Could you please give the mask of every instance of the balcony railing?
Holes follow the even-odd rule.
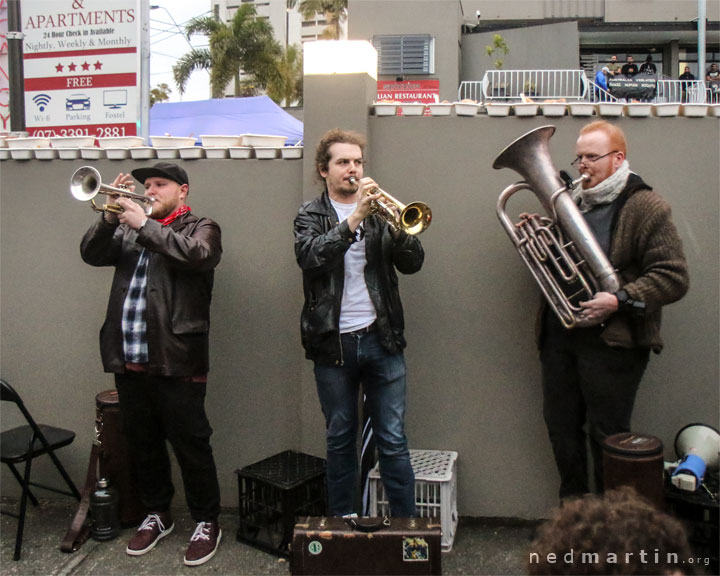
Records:
[[[669,79],[660,79],[657,83],[657,87],[655,103],[705,103],[710,101],[704,81],[675,80]]]
[[[490,70],[485,73],[483,81],[466,81],[461,83],[458,92],[458,100],[469,99],[479,101],[506,101],[519,100],[523,95],[533,99],[546,100],[550,99],[585,100],[588,93],[588,80],[583,70]]]
[[[519,101],[525,96],[539,102],[555,99],[569,101],[611,102],[619,100],[612,93],[598,86],[587,78],[583,70],[492,70],[486,72],[482,81],[465,81],[461,83],[458,92],[458,100],[469,99],[479,102],[498,101]],[[655,96],[650,102],[655,103],[713,103],[713,96],[703,81],[674,80],[663,77],[657,80]]]

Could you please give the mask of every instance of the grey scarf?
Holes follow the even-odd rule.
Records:
[[[611,203],[622,191],[625,187],[630,173],[628,161],[624,160],[620,167],[610,176],[593,188],[583,189],[579,182],[572,191],[572,197],[577,203],[579,199],[579,208],[582,213],[587,212],[597,205]]]

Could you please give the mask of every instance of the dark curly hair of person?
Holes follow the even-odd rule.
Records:
[[[332,129],[325,134],[322,139],[317,148],[316,153],[315,163],[317,174],[322,180],[321,170],[327,172],[331,155],[329,150],[332,145],[338,143],[345,143],[358,145],[363,153],[366,145],[366,139],[362,134],[357,132],[338,129]]]
[[[689,575],[702,573],[688,542],[686,531],[679,521],[657,509],[629,486],[605,492],[605,496],[590,495],[565,501],[540,528],[530,548],[528,570],[529,575],[599,575],[622,574],[645,575]]]

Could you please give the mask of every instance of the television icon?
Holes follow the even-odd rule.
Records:
[[[123,106],[127,105],[127,90],[105,90],[103,93],[103,105],[112,109],[117,109]]]

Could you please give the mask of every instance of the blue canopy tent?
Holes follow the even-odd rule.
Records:
[[[149,135],[195,136],[199,144],[199,135],[229,135],[252,134],[287,136],[286,145],[294,145],[303,138],[303,123],[286,112],[266,95],[257,97],[235,98],[169,103],[156,103],[149,111]]]

